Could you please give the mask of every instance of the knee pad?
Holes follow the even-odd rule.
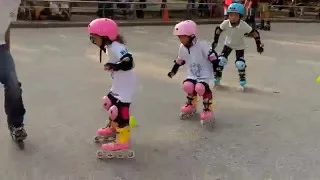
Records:
[[[108,113],[109,111],[109,116],[110,120],[114,121],[118,116],[118,107],[114,105],[113,105],[109,108]]]
[[[197,83],[195,87],[195,91],[196,91],[198,95],[203,96],[205,94],[206,90],[205,86],[203,86],[205,85],[201,83]]]
[[[246,67],[245,60],[240,58],[241,59],[237,59],[235,63],[236,67],[239,71],[245,70]]]
[[[112,101],[107,97],[109,96],[105,96],[101,99],[103,99],[103,104],[104,108],[108,111],[111,105],[112,105]]]
[[[223,67],[227,64],[227,60],[228,61],[226,57],[222,56],[220,56],[218,57],[219,63],[218,65],[222,67]]]
[[[185,93],[189,94],[193,94],[195,89],[195,85],[191,82],[189,81],[185,81],[183,84],[183,89]]]

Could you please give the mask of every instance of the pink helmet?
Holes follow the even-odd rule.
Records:
[[[117,37],[119,33],[118,32],[118,26],[115,21],[111,20],[113,19],[103,18],[99,18],[94,20],[88,25],[88,33],[93,34],[95,34],[103,37],[107,37],[112,41],[114,41]]]
[[[181,35],[185,35],[189,36],[196,35],[197,31],[197,25],[194,21],[190,20],[184,20],[186,21],[182,21],[175,25],[174,29],[173,34],[177,36]]]

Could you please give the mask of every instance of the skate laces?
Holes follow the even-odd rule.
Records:
[[[202,110],[207,111],[212,111],[210,109],[210,105],[213,103],[209,100],[211,99],[206,99],[203,101],[204,109]]]
[[[245,75],[246,75],[245,72],[241,71],[239,71],[239,77],[240,81],[242,81],[246,80]]]
[[[192,102],[194,99],[194,97],[191,97],[187,96],[187,100],[186,105],[193,105]]]

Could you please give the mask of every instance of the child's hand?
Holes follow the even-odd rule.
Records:
[[[264,44],[261,43],[258,47],[257,45],[257,52],[261,54],[262,53],[264,52],[264,47],[263,49],[264,45]]]
[[[107,71],[111,71],[112,69],[112,67],[110,63],[106,63],[104,66],[104,70]]]
[[[170,72],[167,74],[169,78],[171,78],[176,74],[174,72]]]

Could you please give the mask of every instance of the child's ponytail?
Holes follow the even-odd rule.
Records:
[[[126,44],[126,41],[125,41],[123,36],[122,35],[118,35],[116,39],[114,40],[122,44]]]

